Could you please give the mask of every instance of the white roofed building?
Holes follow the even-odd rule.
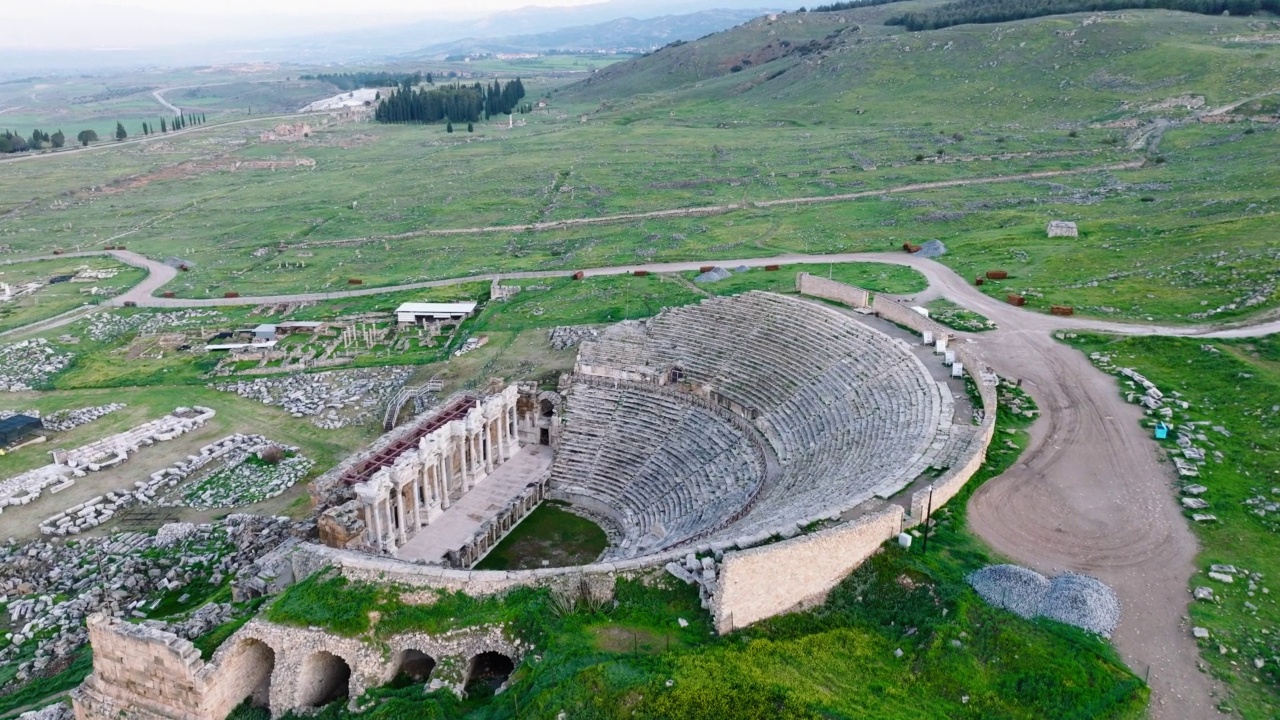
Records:
[[[397,320],[400,325],[438,326],[459,323],[474,314],[477,302],[464,302],[442,303],[412,302],[401,304],[396,310]]]

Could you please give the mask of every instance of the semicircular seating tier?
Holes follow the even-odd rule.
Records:
[[[716,408],[696,405],[691,397],[656,386],[633,384],[613,388],[577,381],[568,392],[566,422],[552,471],[555,495],[587,509],[604,521],[615,541],[608,556],[657,552],[697,537],[721,525],[747,504],[764,479],[765,457],[751,437]]]
[[[796,298],[756,291],[665,311],[648,320],[619,323],[580,347],[552,487],[574,486],[573,500],[590,509],[611,508],[622,536],[605,556],[630,556],[672,548],[696,539],[738,539],[794,531],[797,526],[837,515],[875,497],[888,498],[930,469],[957,464],[977,432],[970,423],[954,423],[951,391],[934,380],[910,346],[831,308]],[[739,492],[719,494],[715,503],[694,506],[694,512],[663,510],[679,492],[699,499],[698,490],[679,487],[698,470],[699,457],[720,458],[712,439],[727,423],[713,412],[681,415],[679,422],[653,420],[662,411],[635,388],[648,385],[661,395],[730,409],[751,423],[744,429],[761,437],[775,471],[755,494]],[[704,469],[727,488],[750,488],[760,469],[744,461]],[[662,473],[655,455],[690,464]],[[724,475],[735,466],[744,474],[737,481]],[[620,387],[611,390],[601,378],[617,380]],[[577,448],[604,448],[594,454]]]

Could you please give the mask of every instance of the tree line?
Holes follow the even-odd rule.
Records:
[[[361,88],[400,86],[406,85],[415,86],[422,84],[424,80],[428,84],[434,84],[434,79],[432,73],[415,72],[410,74],[406,73],[372,72],[358,72],[354,73],[318,74],[299,75],[300,80],[314,80],[328,83],[344,91],[350,91]]]
[[[39,129],[33,130],[30,136],[24,136],[7,129],[0,133],[0,153],[6,154],[50,148],[55,149],[64,147],[66,143],[66,136],[60,129],[51,134]],[[141,135],[146,136],[158,133],[164,133],[206,123],[206,116],[202,113],[184,113],[167,120],[161,117],[158,131],[154,122],[141,122]],[[83,147],[100,139],[95,130],[87,129],[79,132],[75,138]],[[128,132],[122,122],[117,122],[114,135],[117,142],[128,138]]]
[[[519,101],[526,95],[522,81],[518,78],[507,83],[496,81],[491,85],[483,85],[478,82],[470,86],[455,84],[432,89],[422,88],[415,90],[409,84],[402,84],[388,95],[381,98],[375,111],[375,120],[384,123],[431,123],[446,120],[472,123],[496,115],[528,110]]]
[[[900,2],[903,0],[849,0],[851,1],[838,2],[817,6],[809,10],[804,7],[799,8],[798,12],[813,12],[817,13],[830,12],[835,12],[859,8],[889,4],[896,2]]]
[[[1164,9],[1210,15],[1219,15],[1225,12],[1235,16],[1251,15],[1264,11],[1280,13],[1280,0],[956,0],[952,2],[892,17],[885,21],[886,25],[900,25],[911,31],[933,30],[957,25],[995,23],[1060,14],[1138,9]]]

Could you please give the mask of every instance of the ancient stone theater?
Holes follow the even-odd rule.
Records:
[[[981,464],[993,432],[996,379],[941,327],[902,303],[802,273],[796,296],[755,291],[662,312],[650,319],[613,324],[580,345],[574,368],[553,386],[495,380],[483,389],[458,394],[389,432],[312,483],[311,494],[317,510],[315,534],[280,547],[235,581],[239,597],[270,594],[325,567],[350,579],[488,595],[519,586],[587,585],[608,596],[617,576],[664,572],[696,586],[720,633],[815,603],[870,555],[955,495]],[[472,673],[521,663],[529,646],[505,627],[476,627],[437,636],[412,634],[390,640],[391,652],[321,630],[284,627],[256,618],[230,637],[206,662],[186,640],[100,616],[91,623],[95,671],[75,695],[76,716],[84,720],[122,717],[220,720],[247,697],[279,714],[358,694],[412,668],[424,682],[461,691]],[[591,565],[487,572],[472,568],[535,507],[553,499],[604,529],[609,545]]]

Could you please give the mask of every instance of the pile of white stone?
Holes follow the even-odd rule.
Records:
[[[7,643],[0,647],[0,665],[19,662],[15,679],[0,689],[0,696],[10,694],[82,648],[87,640],[85,617],[99,611],[118,618],[145,617],[158,607],[165,594],[182,593],[190,584],[220,586],[270,551],[292,539],[292,523],[286,518],[233,515],[213,525],[185,525],[175,538],[164,539],[165,527],[156,536],[132,532],[99,537],[77,538],[74,543],[58,538],[0,545],[0,605],[9,617],[3,636]],[[191,598],[183,593],[176,600],[185,604]]]
[[[1051,580],[1031,570],[1013,565],[994,565],[976,571],[968,576],[967,581],[984,600],[993,606],[1000,607],[1026,618],[1045,617],[1109,637],[1119,623],[1121,612],[1120,602],[1113,590],[1096,578],[1072,573],[1065,573]]]
[[[111,403],[107,405],[57,411],[41,418],[42,425],[46,430],[57,431],[67,431],[93,421],[127,406],[122,403]]]
[[[54,451],[54,462],[0,482],[0,513],[8,506],[25,505],[37,499],[45,489],[57,493],[74,485],[77,478],[124,462],[142,446],[170,440],[204,425],[216,413],[211,408],[198,407],[177,407],[172,414],[69,451]]]
[[[0,346],[0,391],[17,392],[26,391],[46,382],[53,376],[65,369],[72,361],[73,355],[61,352],[42,337]]]
[[[220,323],[226,319],[220,311],[212,310],[191,309],[186,310],[151,313],[141,312],[127,315],[116,313],[98,313],[90,316],[83,321],[83,330],[91,339],[101,342],[108,341],[135,332],[145,334],[176,329],[199,327]]]
[[[280,406],[297,418],[311,417],[314,425],[325,429],[335,429],[350,425],[361,425],[381,416],[380,407],[398,392],[413,371],[405,366],[344,370],[261,378],[209,385],[211,387],[270,405]]]
[[[561,326],[551,329],[549,336],[549,343],[555,350],[564,350],[576,347],[583,341],[594,339],[598,336],[598,330],[594,328],[585,326]]]
[[[167,501],[161,504],[180,504],[199,509],[235,507],[252,504],[278,496],[305,478],[314,465],[313,461],[299,454],[299,448],[283,446],[271,442],[261,436],[247,436],[233,457],[228,457],[222,468],[184,488],[180,501]],[[279,447],[289,455],[277,463],[254,462],[253,458],[260,457],[262,452],[273,446]]]

